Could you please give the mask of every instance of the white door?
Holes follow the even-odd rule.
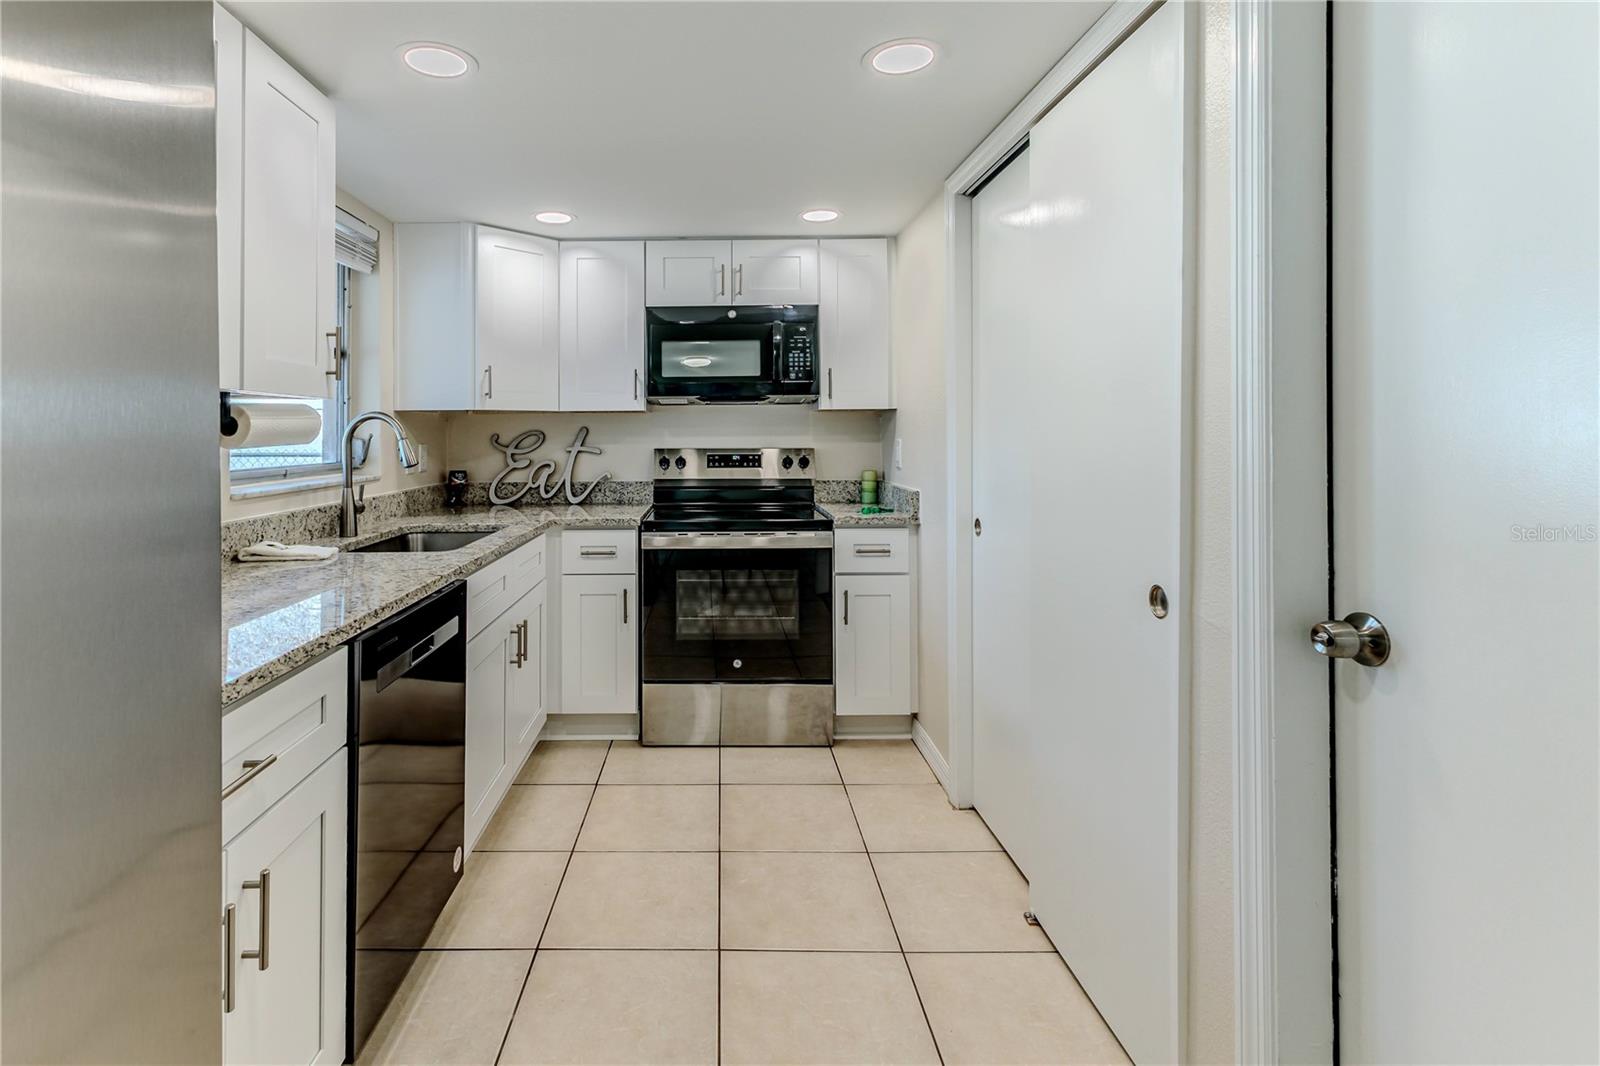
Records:
[[[1000,627],[975,643],[974,677],[980,715],[994,712],[995,692],[1028,701],[1031,709],[988,732],[1022,759],[1032,804],[1022,810],[1022,870],[1030,882],[1030,904],[1078,979],[1136,1062],[1174,1062],[1183,1059],[1188,745],[1185,663],[1188,625],[1185,484],[1188,463],[1189,255],[1191,226],[1185,178],[1191,166],[1194,6],[1168,3],[1159,9],[1041,120],[1030,133],[1026,207],[995,213],[993,227],[1024,230],[1009,275],[1018,290],[1003,296],[995,314],[1020,301],[1022,321],[979,334],[976,416],[982,426],[972,471],[983,530],[973,543],[975,591],[994,573],[1018,594],[1008,602],[978,600],[974,632]],[[979,757],[974,785],[978,810],[1006,763]],[[984,337],[1011,338],[1026,354],[998,355]],[[1033,490],[1003,495],[990,487],[1018,477]],[[1015,646],[986,662],[1002,634]],[[997,677],[1008,665],[1021,677]]]
[[[708,306],[732,303],[732,243],[726,240],[675,240],[671,241],[649,241],[646,245],[646,303],[650,306]]]
[[[560,317],[560,410],[568,411],[643,410],[645,406],[644,243],[639,241],[561,242]]]
[[[818,406],[824,409],[886,409],[891,407],[890,310],[889,242],[885,239],[841,239],[819,241],[819,366],[823,375]]]
[[[479,409],[500,410],[548,411],[559,409],[558,244],[554,240],[479,226],[476,233],[476,363]]]
[[[258,38],[246,30],[244,83],[242,275],[242,387],[248,391],[314,397],[331,396],[328,371],[334,369],[331,333],[336,326],[334,234],[335,122],[333,104]]]
[[[836,668],[836,713],[840,715],[906,715],[912,712],[910,693],[910,650],[912,630],[909,575],[840,575],[835,582]]]
[[[1333,542],[1336,612],[1369,611],[1389,628],[1393,656],[1379,668],[1334,664],[1340,1040],[1350,1062],[1597,1062],[1597,967],[1597,646],[1597,366],[1600,277],[1597,10],[1593,4],[1335,4],[1333,31]]]
[[[345,1048],[346,915],[347,753],[342,748],[223,849],[224,947],[231,937],[233,951],[225,959],[224,989],[232,981],[232,1010],[224,999],[223,1032],[225,1064],[341,1063]]]
[[[818,304],[819,286],[818,242],[814,240],[791,239],[733,241],[732,303],[748,305],[785,304]]]
[[[630,575],[565,575],[562,580],[561,601],[562,713],[634,713],[638,710],[636,576]]]
[[[545,720],[545,626],[546,586],[541,583],[522,597],[505,615],[515,625],[521,627],[519,655],[510,673],[506,718],[506,735],[511,754],[508,761],[513,768],[519,768],[523,757],[530,751]]]
[[[507,612],[467,643],[465,762],[465,842],[469,851],[494,811],[508,774],[507,701],[510,690],[509,673],[514,669],[517,647],[516,620]]]

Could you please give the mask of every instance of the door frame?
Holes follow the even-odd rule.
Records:
[[[1328,5],[1243,0],[1232,4],[1234,63],[1232,128],[1234,337],[1233,342],[1233,563],[1235,576],[1234,717],[1235,1018],[1238,1062],[1337,1062],[1337,1024],[1330,667],[1308,649],[1309,625],[1331,614],[1329,407]]]

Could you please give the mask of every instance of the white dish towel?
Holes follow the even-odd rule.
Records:
[[[334,557],[340,550],[336,547],[325,547],[310,545],[287,545],[277,541],[263,541],[242,549],[237,553],[240,562],[282,562],[323,561]]]

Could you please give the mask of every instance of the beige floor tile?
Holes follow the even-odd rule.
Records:
[[[724,1063],[862,1064],[867,1063],[937,1063],[939,1059],[903,959],[899,954],[779,952],[726,952],[722,954],[721,1011],[721,1050]]]
[[[599,785],[577,843],[578,851],[716,851],[718,846],[717,785]]]
[[[569,855],[555,852],[475,852],[467,861],[466,871],[437,922],[427,944],[432,948],[536,948]]]
[[[718,784],[718,749],[710,747],[646,747],[635,741],[614,741],[608,755],[600,780],[604,784]]]
[[[512,785],[498,811],[475,844],[475,851],[571,851],[588,807],[593,785]]]
[[[864,850],[844,788],[830,785],[728,785],[721,788],[721,846],[723,851],[798,851],[836,852]]]
[[[776,853],[724,853],[721,863],[721,944],[728,949],[870,951],[899,951],[899,946],[868,858],[863,854]]]
[[[594,741],[574,740],[570,741],[541,741],[524,766],[516,781],[519,784],[594,784],[598,779],[610,741]]]
[[[410,1065],[493,1063],[509,1025],[533,955],[533,951],[427,951],[418,958],[365,1045],[359,1063]]]
[[[721,781],[725,784],[837,784],[841,781],[830,749],[819,747],[745,747],[747,748],[721,748]]]
[[[1028,885],[1004,853],[876,854],[871,858],[905,952],[1016,951],[1053,951],[1049,940],[1038,927],[1028,924],[1022,916],[1028,908]]]
[[[541,951],[537,956],[499,1061],[503,1064],[647,1064],[714,1063],[717,1057],[717,952],[643,951]]]
[[[936,784],[924,785],[849,785],[850,800],[869,851],[961,851],[1000,850],[1000,846],[975,811],[952,808],[942,787]]]
[[[678,853],[596,852],[573,855],[540,946],[547,948],[676,948],[715,949],[718,938],[718,855],[713,852]]]
[[[1043,1063],[1080,1064],[1128,1063],[1126,1055],[1058,954],[915,954],[908,956],[914,979],[947,1066],[962,1064]]]
[[[845,784],[937,784],[937,779],[914,743],[908,740],[858,740],[837,742],[833,750]]]

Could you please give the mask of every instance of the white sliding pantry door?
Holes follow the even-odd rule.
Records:
[[[1333,550],[1336,613],[1371,612],[1387,626],[1394,651],[1383,665],[1335,664],[1340,1044],[1344,1062],[1595,1062],[1600,1058],[1597,878],[1597,589],[1597,422],[1600,298],[1600,117],[1594,4],[1335,4],[1333,20],[1332,331]]]
[[[974,541],[974,798],[1030,881],[1030,906],[1135,1062],[1182,1060],[1188,773],[1187,664],[1190,204],[1193,8],[1171,2],[1159,9],[1041,120],[1031,131],[1024,178],[999,174],[975,204],[975,512],[983,528]]]

